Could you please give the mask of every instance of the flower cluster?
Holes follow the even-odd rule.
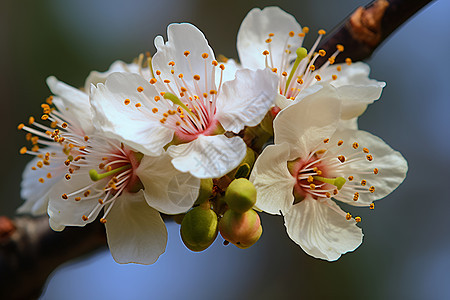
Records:
[[[251,247],[260,237],[263,229],[257,211],[283,215],[288,235],[311,256],[334,261],[342,254],[357,248],[362,243],[362,229],[356,225],[361,219],[343,211],[336,201],[358,206],[374,207],[373,201],[385,197],[403,181],[408,167],[404,158],[378,138],[357,128],[357,119],[371,103],[379,98],[385,83],[368,78],[369,67],[362,63],[333,64],[345,47],[336,44],[336,51],[330,55],[317,47],[325,31],[319,29],[319,36],[309,51],[301,45],[309,29],[298,24],[294,17],[275,7],[251,10],[241,25],[237,42],[240,64],[233,60],[219,61],[200,30],[188,23],[168,25],[166,42],[161,35],[155,38],[156,53],[152,57],[141,54],[133,64],[116,61],[106,73],[91,72],[82,91],[50,77],[46,81],[53,94],[41,105],[43,112],[40,118],[29,117],[28,123],[17,127],[25,132],[31,147],[21,147],[20,153],[35,156],[24,170],[21,195],[26,200],[17,212],[37,215],[48,214],[50,226],[58,232],[69,226],[83,226],[98,218],[105,226],[112,256],[119,263],[153,264],[165,250],[168,234],[161,215],[170,215],[181,224],[180,232],[184,244],[193,251],[201,251],[209,247],[220,232],[225,241],[241,248]],[[327,57],[328,61],[316,68],[318,57]]]

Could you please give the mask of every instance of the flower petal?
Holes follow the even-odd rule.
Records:
[[[280,214],[280,211],[285,212],[289,211],[294,201],[293,190],[296,180],[289,172],[287,166],[287,162],[290,158],[290,150],[287,144],[284,143],[280,145],[270,145],[265,148],[256,161],[251,174],[250,180],[254,185],[257,191],[257,199],[255,207],[268,213],[275,214]]]
[[[341,102],[334,88],[328,85],[324,87],[319,91],[306,97],[301,101],[288,107],[280,112],[274,120],[274,138],[275,144],[286,142],[290,145],[291,149],[295,149],[298,158],[307,155],[325,138],[331,137],[335,130],[339,120]]]
[[[183,173],[174,168],[171,163],[171,157],[166,153],[159,157],[144,156],[139,166],[135,172],[144,186],[144,195],[148,204],[159,211],[166,214],[174,214],[183,213],[191,208],[198,196],[200,183],[200,179],[194,177],[188,173]]]
[[[104,72],[92,71],[87,78],[84,85],[85,91],[89,91],[91,84],[97,85],[99,83],[105,83],[107,77],[111,74],[115,72],[119,72],[134,73],[139,74],[149,81],[151,77],[149,68],[142,68],[136,63],[132,63],[128,64],[122,61],[118,60],[113,62],[108,70]]]
[[[82,189],[92,183],[89,177],[85,174],[80,174],[78,175],[73,175],[70,180],[63,179],[55,185],[49,196],[48,213],[51,220],[50,224],[54,230],[60,230],[59,227],[63,226],[84,226],[94,220],[97,216],[101,209],[97,198],[85,199],[83,197],[83,191],[73,196],[66,200],[62,199],[62,194],[69,194],[72,192]],[[82,218],[83,214],[87,216],[93,211],[94,211],[93,215],[86,222]],[[75,202],[74,198],[79,196],[84,199]],[[92,190],[96,190],[94,187]]]
[[[58,109],[60,111],[69,116],[71,122],[76,121],[81,127],[86,134],[93,132],[92,115],[91,106],[89,102],[88,94],[83,92],[64,83],[65,82],[58,81],[56,77],[51,76],[47,78],[47,84],[51,91],[56,97],[54,97],[53,102]]]
[[[374,201],[385,197],[397,188],[404,181],[408,169],[407,162],[399,152],[394,150],[381,139],[367,132],[359,130],[341,130],[336,132],[334,139],[341,139],[346,143],[358,142],[361,148],[364,147],[368,149],[373,158],[373,162],[365,159],[353,162],[345,165],[345,173],[354,176],[354,182],[359,182],[363,179],[367,180],[367,187],[375,186],[375,193],[360,193],[358,201],[353,201],[353,192],[345,190],[345,184],[343,189],[339,193],[337,199],[352,205],[359,206],[368,206]],[[373,174],[373,168],[378,168],[378,174]],[[352,152],[343,152],[342,155],[350,155]],[[370,174],[357,174],[361,172],[366,172]]]
[[[340,96],[343,101],[342,112],[341,118],[345,120],[360,116],[364,112],[368,105],[372,103],[380,97],[383,88],[386,84],[382,82],[369,78],[370,68],[367,64],[361,62],[357,62],[348,66],[344,64],[341,65],[343,71],[339,72],[336,72],[334,66],[326,69],[321,73],[322,81],[330,81],[330,84],[336,87]],[[331,80],[331,75],[338,73],[337,80]]]
[[[274,67],[282,70],[281,65],[282,59],[286,45],[287,39],[294,50],[300,47],[300,39],[297,34],[301,32],[302,28],[298,23],[293,16],[276,7],[267,7],[262,10],[255,8],[250,11],[244,19],[239,30],[237,40],[237,48],[240,60],[243,67],[253,69],[261,69],[265,68],[265,58],[262,51],[269,50],[271,53]],[[272,42],[270,43],[270,51],[266,41],[269,37],[269,33],[273,33]],[[295,51],[292,51],[286,61],[290,61],[296,58]],[[292,30],[295,34],[294,37],[289,38],[289,34]]]
[[[255,126],[259,124],[275,101],[278,78],[273,72],[268,69],[254,71],[245,69],[237,71],[235,79],[224,83],[221,93],[217,102],[217,110],[216,117],[226,131],[231,131],[237,133],[242,130],[245,126]]]
[[[194,176],[200,178],[219,178],[232,170],[239,165],[245,156],[246,152],[246,145],[240,137],[227,138],[225,135],[208,136],[201,135],[196,139],[188,143],[168,147],[168,152],[172,158],[172,163],[176,169],[182,172],[189,172]]]
[[[158,102],[150,100],[159,95],[155,88],[140,76],[135,74],[127,73],[114,73],[107,77],[106,84],[100,84],[96,87],[92,86],[91,97],[91,101],[95,116],[94,125],[103,132],[106,136],[120,140],[125,141],[128,145],[141,152],[148,155],[159,155],[164,151],[163,147],[173,139],[173,130],[167,128],[161,125],[158,119],[150,111],[155,107],[161,110],[165,108]],[[128,105],[123,104],[125,99],[130,99],[131,103]],[[136,91],[139,86],[145,89],[141,92]],[[135,107],[135,103],[140,103],[141,107]]]
[[[129,263],[136,263],[148,265],[154,263],[165,250],[167,242],[167,230],[159,212],[152,208],[146,203],[142,191],[134,194],[124,193],[117,199],[107,217],[106,228],[108,243],[111,253],[115,261],[122,264]]]
[[[169,25],[167,29],[167,35],[168,39],[165,44],[162,36],[157,36],[154,42],[157,52],[153,57],[152,62],[154,73],[158,70],[162,71],[161,78],[164,80],[173,80],[173,76],[171,73],[172,67],[167,64],[172,61],[175,62],[173,69],[176,75],[182,73],[187,78],[192,79],[194,75],[200,75],[201,79],[204,80],[205,69],[205,65],[210,67],[213,60],[215,59],[213,51],[209,45],[203,33],[198,28],[191,24],[187,23],[182,23],[178,24],[174,23]],[[206,59],[202,57],[203,52],[209,55]],[[191,52],[186,58],[185,51]],[[187,80],[189,86],[192,80]],[[194,85],[187,88],[193,89]],[[199,83],[200,86],[205,86],[203,85]]]
[[[304,98],[321,90],[323,86],[321,85],[316,84],[309,87],[301,91],[298,96],[294,100],[288,99],[284,96],[280,94],[277,93],[277,97],[275,103],[275,105],[279,107],[282,110],[289,106],[294,104],[300,101]]]
[[[50,159],[51,169],[45,165],[32,171],[32,167],[36,167],[38,161],[42,161],[42,159],[36,157],[28,163],[22,175],[21,190],[21,198],[25,199],[25,203],[20,206],[17,211],[19,213],[25,213],[37,216],[46,214],[48,203],[48,196],[54,185],[63,178],[64,172],[64,168],[54,168],[53,165],[63,165],[63,161],[56,161],[51,157]],[[61,151],[61,147],[47,147],[48,152],[52,152]],[[47,179],[47,173],[51,173],[52,177]],[[44,178],[44,183],[39,182],[39,178]]]
[[[343,254],[356,249],[362,242],[362,230],[357,226],[354,219],[348,220],[343,216],[344,212],[331,200],[326,200],[328,201],[323,203],[308,197],[294,206],[285,216],[285,225],[289,236],[295,242],[308,254],[314,257],[330,261],[335,261]]]

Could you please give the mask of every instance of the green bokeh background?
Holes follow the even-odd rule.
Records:
[[[72,299],[101,297],[135,299],[245,299],[249,298],[266,299],[426,299],[450,297],[450,252],[449,219],[450,204],[447,187],[450,177],[450,101],[448,80],[450,41],[449,1],[440,0],[427,7],[386,41],[369,61],[372,69],[371,77],[388,82],[381,99],[372,105],[360,119],[360,127],[381,137],[395,149],[401,151],[408,161],[410,169],[405,183],[384,200],[377,202],[375,210],[351,208],[353,215],[361,215],[363,219],[364,243],[353,253],[344,255],[339,261],[331,263],[311,258],[287,237],[281,217],[263,215],[264,233],[259,243],[247,250],[221,246],[220,239],[204,253],[194,254],[185,249],[181,242],[176,224],[169,225],[170,240],[167,251],[154,266],[120,266],[113,263],[107,251],[65,266],[54,273],[42,299]],[[153,38],[158,34],[165,35],[166,27],[171,22],[191,22],[203,31],[216,53],[236,58],[235,40],[240,23],[250,8],[277,5],[294,15],[301,24],[315,31],[321,28],[329,30],[359,5],[365,5],[366,1],[339,0],[291,1],[193,1],[171,0],[163,1],[51,0],[5,1],[0,3],[0,85],[2,101],[1,120],[3,127],[1,189],[0,213],[11,216],[22,201],[19,196],[21,173],[29,157],[19,155],[18,150],[25,142],[23,133],[16,130],[17,124],[27,120],[29,115],[40,115],[40,104],[50,93],[45,84],[46,77],[52,75],[74,86],[82,86],[90,70],[104,71],[116,59],[128,61],[144,50],[154,53]],[[312,33],[306,43],[311,44],[316,37]]]

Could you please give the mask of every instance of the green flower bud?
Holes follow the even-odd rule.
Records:
[[[248,180],[244,178],[239,178],[231,182],[226,191],[225,196],[225,200],[229,207],[231,209],[239,213],[243,213],[251,209],[254,205],[256,201],[256,190],[253,184]]]
[[[202,251],[208,248],[213,242],[217,236],[218,222],[216,213],[208,207],[210,205],[202,205],[196,207],[191,210],[184,216],[180,229],[181,237],[186,247],[192,251]]]
[[[262,228],[259,216],[254,210],[250,210],[242,214],[236,212],[232,210],[228,210],[221,219],[219,223],[219,229],[220,233],[225,240],[230,242],[238,247],[242,249],[248,248],[258,241],[262,233]]]
[[[195,200],[195,205],[199,205],[203,203],[211,196],[213,187],[213,181],[210,177],[209,179],[201,179],[200,184],[200,188],[198,197],[196,201]]]

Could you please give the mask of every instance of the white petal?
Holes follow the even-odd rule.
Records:
[[[341,98],[343,100],[342,117],[345,120],[360,116],[364,112],[368,105],[372,103],[380,97],[383,88],[386,84],[382,82],[375,80],[369,78],[370,69],[367,64],[360,62],[356,62],[349,66],[341,63],[342,71],[337,73],[334,66],[325,70],[321,74],[323,82],[328,81],[337,88]],[[331,80],[332,73],[338,75],[337,80]]]
[[[309,87],[301,91],[297,97],[293,100],[288,99],[284,96],[277,93],[277,99],[276,97],[275,105],[279,107],[282,110],[289,106],[298,102],[302,100],[306,97],[317,92],[322,89],[323,85],[317,85],[317,84]]]
[[[244,157],[246,153],[246,146],[242,139],[236,136],[229,139],[223,135],[209,136],[201,135],[196,139],[188,143],[168,147],[168,152],[172,158],[172,163],[176,169],[182,172],[189,172],[194,176],[200,178],[219,178],[237,167]]]
[[[287,144],[283,144],[279,145],[271,145],[266,147],[256,161],[251,174],[250,180],[254,185],[257,191],[257,200],[255,206],[259,209],[272,214],[280,214],[280,211],[287,212],[292,206],[294,199],[293,194],[293,190],[296,180],[289,172],[287,166],[287,161],[289,160],[290,152]]]
[[[72,122],[74,119],[81,127],[86,135],[94,131],[92,123],[92,113],[88,95],[80,90],[72,87],[58,80],[53,76],[47,77],[47,84],[52,92],[56,96],[53,101],[58,110],[69,116]]]
[[[237,71],[235,79],[224,84],[217,103],[217,110],[216,117],[226,131],[231,131],[237,133],[242,130],[245,126],[255,126],[259,124],[275,101],[278,78],[273,72],[268,69],[253,71],[246,69]]]
[[[223,62],[221,63],[225,66],[225,70],[227,70],[223,72],[223,76],[222,81],[223,82],[229,81],[235,79],[236,72],[239,70],[243,69],[244,68],[233,59],[228,59],[227,62]],[[220,76],[216,76],[216,81],[217,87],[220,83]]]
[[[161,77],[163,80],[167,79],[172,81],[173,79],[171,72],[172,67],[167,64],[172,61],[175,62],[174,70],[176,75],[183,73],[189,86],[194,75],[199,75],[202,80],[204,79],[205,69],[205,62],[209,69],[212,67],[212,62],[215,58],[212,50],[202,32],[192,24],[184,23],[178,24],[174,23],[169,25],[167,29],[167,35],[168,39],[165,45],[162,36],[156,37],[154,43],[157,50],[156,54],[152,58],[153,71],[161,70]],[[208,54],[208,58],[204,59],[201,55],[204,53]],[[188,50],[190,53],[187,58],[183,53]],[[200,86],[205,86],[203,85],[199,83]],[[192,89],[192,86],[187,87]]]
[[[159,95],[155,88],[140,76],[135,74],[127,73],[114,73],[107,77],[106,85],[100,84],[96,87],[92,86],[91,97],[92,106],[95,114],[94,124],[99,130],[103,131],[106,136],[120,140],[125,141],[128,145],[141,152],[148,155],[160,155],[163,151],[163,147],[173,139],[173,130],[167,128],[161,125],[158,119],[151,115],[151,111],[153,107],[164,109],[159,102],[152,101],[154,97]],[[123,104],[125,99],[130,99],[131,103],[128,105]],[[143,87],[144,91],[140,93],[136,90],[139,86]],[[134,103],[139,103],[143,106],[137,109]]]
[[[280,112],[274,120],[274,136],[275,144],[286,142],[290,145],[291,149],[295,149],[297,155],[300,157],[307,155],[313,149],[325,138],[331,137],[335,130],[339,120],[341,102],[334,88],[330,86],[324,86],[321,90],[306,97],[301,101],[288,107]]]
[[[404,180],[408,169],[407,162],[399,152],[394,150],[381,139],[367,132],[359,130],[343,130],[336,132],[334,139],[342,139],[347,145],[356,141],[360,144],[360,149],[364,147],[369,149],[370,153],[373,157],[373,161],[363,160],[354,162],[347,165],[344,172],[355,177],[353,182],[359,183],[363,179],[367,180],[367,187],[375,186],[375,193],[360,193],[359,201],[353,201],[353,193],[347,192],[343,188],[339,193],[339,200],[355,206],[367,206],[374,201],[383,198],[395,190]],[[342,155],[348,155],[354,152],[352,148],[349,152],[343,152]],[[379,174],[373,174],[374,167],[379,170]],[[361,175],[357,172],[369,172],[370,174]]]
[[[22,206],[18,208],[17,212],[22,213],[31,214],[35,216],[46,214],[47,210],[49,193],[57,182],[63,178],[65,171],[63,167],[59,168],[55,168],[55,166],[63,165],[64,160],[58,161],[51,157],[50,158],[50,166],[43,165],[41,169],[36,166],[38,161],[42,161],[43,160],[35,156],[26,166],[22,175],[21,190],[21,197],[26,201]],[[48,147],[47,149],[49,153],[62,151],[60,147]],[[52,178],[47,178],[47,173],[51,173]],[[39,178],[44,178],[44,183],[39,182]],[[32,166],[37,168],[32,171]]]
[[[281,62],[286,42],[288,38],[289,43],[294,50],[289,56],[288,61],[295,59],[295,51],[300,45],[300,39],[297,34],[302,30],[300,26],[293,16],[276,7],[267,7],[262,10],[255,8],[250,11],[245,18],[242,23],[239,30],[237,40],[237,49],[241,63],[244,67],[252,69],[260,69],[265,68],[265,57],[262,53],[266,50],[269,50],[268,45],[265,41],[269,38],[269,34],[273,33],[270,52],[273,60],[274,65],[272,66],[281,70]],[[290,31],[295,33],[294,37],[289,38]]]
[[[108,70],[104,72],[92,71],[86,79],[84,87],[87,93],[90,89],[91,84],[97,85],[99,83],[105,83],[107,76],[115,72],[119,72],[134,73],[139,74],[149,81],[150,77],[150,72],[149,68],[142,69],[138,64],[134,63],[128,64],[122,61],[118,60],[118,61],[113,62]]]
[[[308,197],[294,206],[285,216],[285,225],[289,236],[295,242],[308,254],[314,257],[330,261],[335,261],[343,254],[356,249],[362,242],[362,230],[358,227],[353,219],[348,220],[339,212],[344,213],[333,201],[329,200],[325,203],[321,203],[309,197]]]
[[[139,166],[135,172],[144,186],[144,195],[148,204],[162,213],[171,214],[176,214],[185,212],[191,208],[198,196],[200,183],[200,179],[193,176],[188,173],[183,173],[174,168],[171,163],[171,157],[166,153],[159,157],[144,156]]]
[[[61,226],[84,226],[90,222],[94,221],[101,209],[98,202],[98,198],[94,198],[86,200],[83,196],[83,192],[73,196],[66,200],[62,199],[61,195],[65,193],[69,194],[91,184],[92,182],[87,174],[80,174],[78,175],[73,175],[70,180],[62,179],[53,189],[49,196],[48,213],[51,220],[50,224]],[[97,208],[92,216],[89,220],[85,221],[81,218],[84,215],[88,216],[95,208]],[[82,201],[75,201],[74,197],[81,197]],[[91,194],[95,194],[96,192],[94,188],[91,188]],[[53,229],[58,230],[58,226]]]
[[[358,118],[356,117],[348,120],[342,120],[342,119],[339,121],[338,128],[347,129],[358,130]]]
[[[123,193],[117,200],[107,217],[106,228],[108,243],[111,253],[115,261],[122,264],[129,263],[136,263],[148,265],[154,263],[165,250],[167,242],[167,230],[160,214],[146,203],[142,192],[134,194]]]

